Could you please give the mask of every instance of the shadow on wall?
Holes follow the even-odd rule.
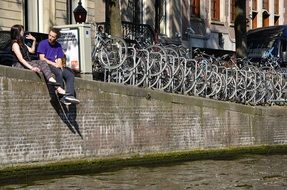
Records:
[[[79,126],[76,120],[77,114],[77,109],[75,104],[70,104],[72,105],[67,106],[61,102],[59,96],[56,95],[54,87],[50,86],[48,86],[49,94],[51,98],[50,102],[53,107],[61,119],[67,126],[72,133],[76,134],[77,133],[83,140],[83,137],[80,131]]]

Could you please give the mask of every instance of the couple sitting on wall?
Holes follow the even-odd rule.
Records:
[[[13,65],[15,67],[29,69],[33,71],[38,73],[42,72],[44,76],[47,80],[48,85],[54,86],[57,93],[60,97],[60,101],[66,105],[75,104],[79,103],[79,100],[75,98],[74,85],[74,74],[71,69],[64,66],[62,61],[65,56],[61,46],[56,40],[60,37],[60,33],[59,29],[53,28],[50,31],[48,35],[48,39],[41,41],[38,46],[37,51],[40,60],[31,60],[29,53],[35,53],[36,43],[36,39],[30,34],[24,36],[24,27],[21,25],[15,25],[11,27],[10,35],[11,33],[11,49],[16,61]],[[24,43],[24,39],[32,40],[33,42],[31,48]],[[65,81],[66,90],[64,90],[64,79]]]

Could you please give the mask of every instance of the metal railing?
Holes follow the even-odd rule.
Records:
[[[286,101],[287,85],[286,73],[284,68],[280,68],[275,59],[268,59],[256,64],[247,59],[232,59],[228,56],[215,57],[198,51],[194,52],[195,57],[191,58],[187,49],[181,46],[174,46],[152,45],[142,48],[134,45],[128,46],[123,39],[114,37],[108,37],[107,39],[99,40],[93,52],[93,56],[94,64],[101,68],[103,75],[103,81],[108,82],[112,82],[142,87],[161,90],[167,92],[208,98],[225,101],[229,101],[246,104],[255,105],[285,104]]]

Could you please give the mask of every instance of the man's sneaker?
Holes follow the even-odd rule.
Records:
[[[60,99],[60,103],[61,102],[66,105],[69,106],[67,105],[71,105],[71,102],[67,101],[64,96]]]
[[[65,100],[71,103],[77,104],[81,102],[73,96],[65,96]]]

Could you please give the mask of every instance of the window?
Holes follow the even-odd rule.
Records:
[[[127,11],[127,15],[129,18],[128,22],[129,21],[131,21],[133,23],[141,23],[140,16],[141,16],[140,7],[140,0],[128,0],[126,11]]]
[[[166,0],[156,0],[155,3],[155,31],[158,33],[163,33],[166,28]]]
[[[258,28],[257,27],[257,13],[258,15],[257,6],[257,0],[253,0],[252,3],[252,29]]]
[[[274,0],[274,12],[275,14],[279,14],[279,0]]]
[[[274,24],[275,26],[279,25],[279,16],[274,16]]]
[[[274,0],[274,23],[275,27],[277,25],[279,25],[279,0]]]
[[[257,14],[259,13],[255,12],[252,12],[252,29],[258,28],[257,27]]]
[[[267,10],[268,12],[269,8],[269,0],[263,0],[262,5],[263,5],[263,9]]]
[[[231,0],[230,7],[230,21],[233,22],[235,21],[235,0]]]
[[[252,3],[252,10],[257,11],[257,0],[253,0]]]
[[[214,20],[219,21],[220,19],[220,0],[211,0],[211,19]]]
[[[269,11],[269,0],[262,0],[262,5],[263,9],[262,20],[263,18],[262,22],[263,20],[262,26],[264,27],[268,27],[269,25],[269,17],[270,15],[268,11]]]
[[[263,22],[262,26],[264,27],[268,27],[269,25],[269,16],[270,16],[268,12],[266,11],[264,11],[263,14]]]
[[[200,0],[191,0],[191,4],[190,2],[191,8],[191,16],[201,17],[200,16]]]

